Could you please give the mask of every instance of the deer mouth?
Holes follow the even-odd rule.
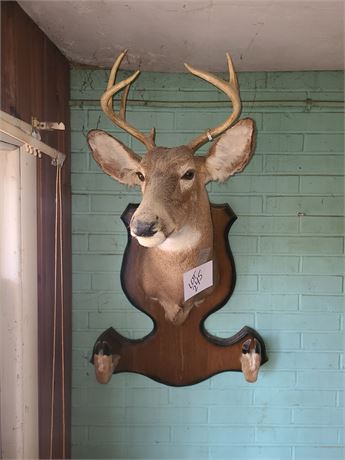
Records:
[[[130,225],[130,230],[131,236],[135,238],[141,246],[148,247],[156,247],[162,244],[170,235],[174,233],[175,229],[174,228],[170,231],[166,231],[166,227],[159,225],[159,222],[147,223],[143,224],[139,222],[132,222]]]
[[[150,236],[140,236],[133,234],[135,235],[132,234],[137,240],[140,245],[147,248],[156,247],[163,243],[166,239],[166,237],[162,231],[157,231],[154,235]]]

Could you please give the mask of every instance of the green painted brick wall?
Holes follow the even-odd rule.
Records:
[[[255,327],[266,339],[270,360],[262,369],[257,384],[247,384],[240,373],[224,373],[192,387],[174,388],[158,384],[143,376],[124,374],[115,376],[107,386],[97,385],[89,359],[93,344],[98,334],[111,325],[130,338],[142,337],[152,328],[151,320],[131,306],[120,289],[119,273],[127,235],[119,216],[129,202],[137,202],[140,198],[138,192],[120,185],[101,172],[90,156],[85,139],[88,130],[96,127],[108,130],[141,154],[143,147],[111,124],[99,110],[98,100],[106,82],[107,70],[73,69],[71,82],[73,223],[73,386],[72,437],[74,458],[173,459],[287,459],[291,460],[344,458],[345,398],[344,251],[344,127],[343,100],[344,73],[336,72],[249,73],[239,75],[245,116],[254,117],[258,131],[256,153],[246,170],[224,184],[213,183],[209,187],[211,201],[229,203],[239,217],[229,234],[238,275],[235,292],[226,306],[207,320],[210,332],[226,337],[236,332],[244,325]],[[223,120],[228,111],[224,97],[205,83],[186,74],[145,74],[135,83],[132,98],[140,102],[129,106],[127,118],[141,130],[157,127],[159,144],[170,146],[184,143],[198,132]],[[304,103],[306,99],[321,101],[317,104]]]

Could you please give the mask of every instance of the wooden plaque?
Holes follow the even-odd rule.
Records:
[[[234,289],[236,277],[234,262],[228,242],[228,233],[236,217],[229,205],[211,205],[211,212],[214,231],[214,249],[218,262],[218,273],[219,279],[213,292],[198,306],[193,307],[186,321],[178,326],[166,320],[162,306],[157,302],[147,297],[137,282],[136,273],[146,268],[138,265],[138,252],[151,250],[142,246],[130,235],[129,222],[138,205],[130,204],[122,215],[122,219],[128,231],[128,241],[123,260],[121,272],[121,281],[123,290],[132,304],[151,318],[154,323],[153,331],[141,339],[133,340],[124,337],[111,327],[101,334],[95,343],[92,361],[98,353],[116,356],[117,365],[112,373],[133,372],[145,375],[159,382],[174,386],[192,385],[221,372],[242,370],[241,359],[246,343],[256,343],[260,350],[262,364],[268,360],[264,341],[256,331],[249,327],[244,327],[235,335],[225,339],[214,336],[207,331],[204,324],[207,317],[222,307],[228,300]]]

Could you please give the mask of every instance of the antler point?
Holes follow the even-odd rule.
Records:
[[[140,74],[140,70],[136,70],[132,75],[116,84],[116,75],[119,67],[128,49],[124,49],[115,61],[111,70],[106,90],[101,97],[101,106],[104,113],[118,126],[130,134],[144,144],[149,149],[154,146],[154,141],[125,121],[125,109],[129,87],[138,76]],[[123,89],[125,90],[121,98],[119,115],[115,113],[113,107],[113,96]]]

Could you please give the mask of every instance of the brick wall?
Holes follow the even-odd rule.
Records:
[[[211,184],[209,188],[212,202],[229,202],[238,217],[230,232],[230,244],[234,254],[238,277],[235,292],[226,306],[208,319],[207,326],[212,333],[227,337],[245,325],[255,327],[266,340],[270,360],[261,370],[258,382],[253,385],[246,383],[240,373],[224,373],[192,387],[173,388],[158,384],[142,376],[127,374],[116,375],[107,386],[98,385],[88,360],[96,337],[110,325],[131,338],[141,337],[150,330],[152,322],[128,303],[120,287],[119,272],[127,234],[119,217],[128,203],[140,200],[138,193],[119,184],[104,174],[93,161],[86,146],[85,133],[95,127],[106,129],[139,152],[143,152],[142,146],[117,129],[101,114],[97,100],[105,85],[107,72],[73,69],[71,94],[73,191],[73,448],[74,458],[221,459],[341,459],[344,454],[344,338],[344,128],[343,101],[343,72],[240,73],[241,95],[245,102],[243,115],[256,119],[258,133],[256,153],[246,170],[224,184]],[[130,105],[127,118],[141,130],[157,127],[157,144],[170,146],[182,144],[196,134],[224,119],[228,111],[223,96],[202,82],[188,75],[143,74],[136,84],[132,98],[141,101],[150,100],[150,105]],[[308,98],[319,102],[315,104],[303,102]]]

